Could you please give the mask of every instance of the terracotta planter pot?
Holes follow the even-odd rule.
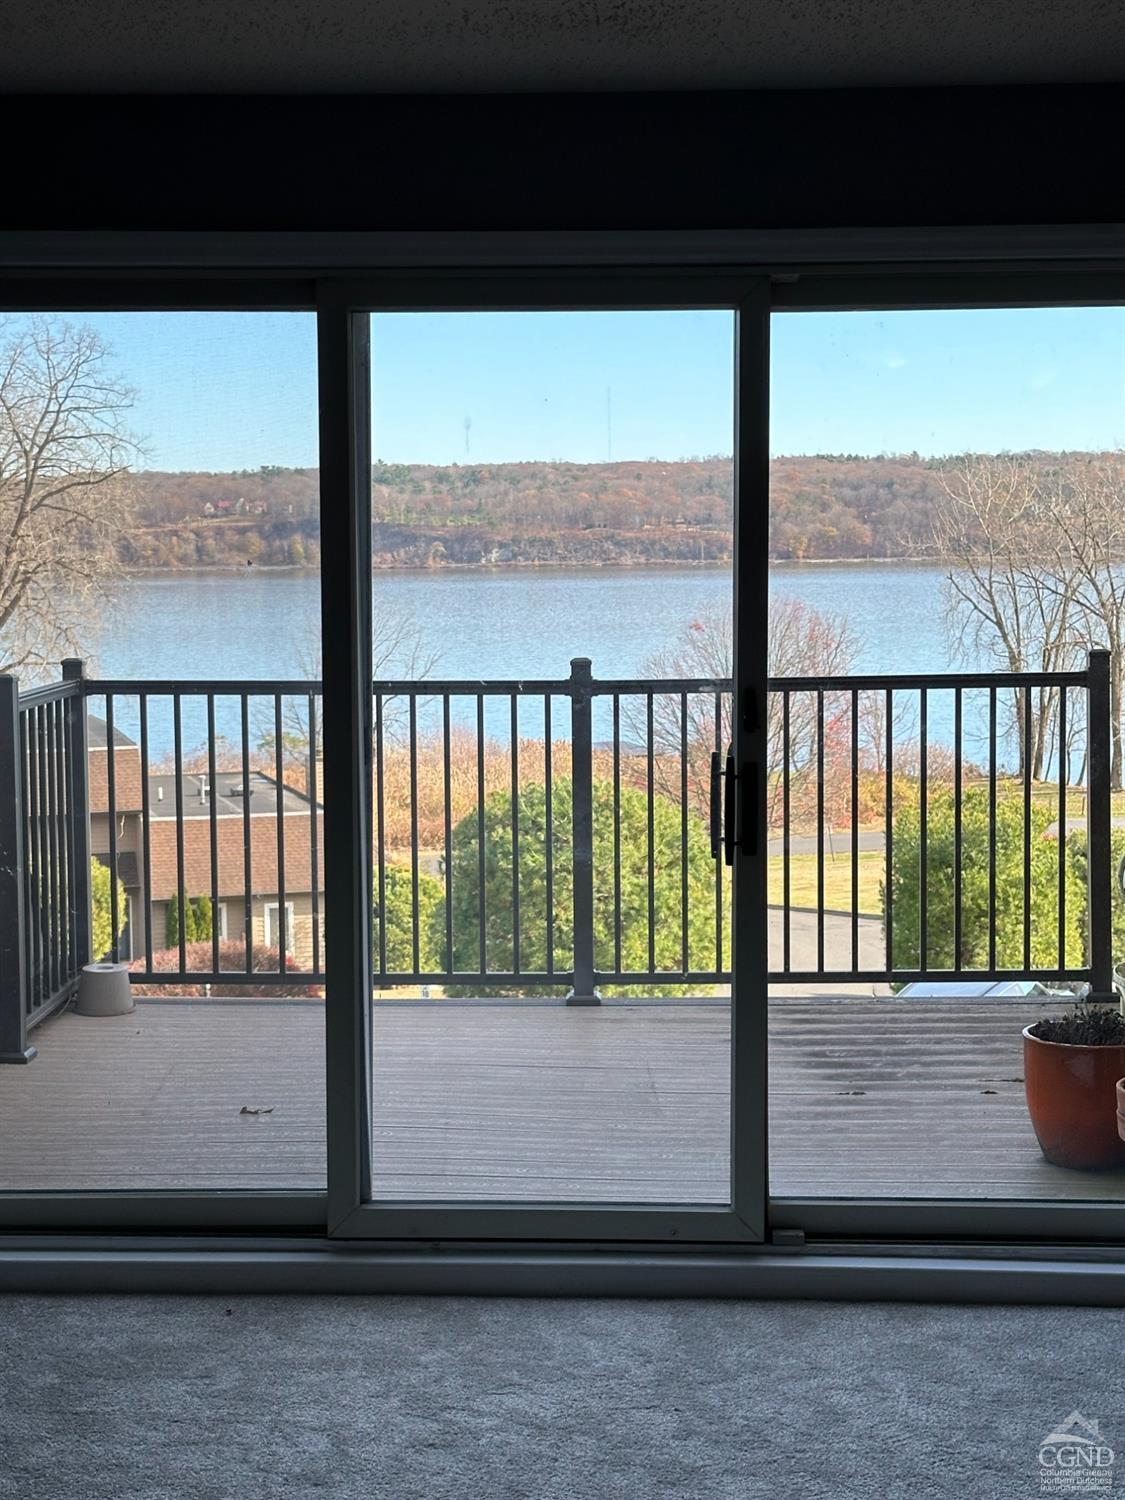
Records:
[[[1033,1035],[1031,1027],[1023,1029],[1025,1084],[1029,1113],[1043,1154],[1050,1163],[1069,1168],[1104,1169],[1125,1167],[1125,1138],[1119,1135],[1115,1101],[1122,1106],[1118,1080],[1125,1080],[1125,1045],[1085,1046],[1046,1042]]]

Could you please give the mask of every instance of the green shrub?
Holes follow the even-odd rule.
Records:
[[[185,904],[184,921],[184,943],[212,941],[213,908],[210,896],[203,895],[193,898],[188,898]],[[165,938],[167,949],[178,948],[180,939],[180,903],[177,895],[173,895],[167,906]]]
[[[1119,885],[1118,872],[1125,857],[1125,829],[1115,828],[1111,829],[1112,950],[1114,963],[1118,965],[1125,963],[1125,899]],[[1080,921],[1083,949],[1088,952],[1089,935],[1088,924],[1088,907],[1085,897],[1087,886],[1086,830],[1077,830],[1068,837],[1068,849],[1075,877],[1083,893]]]
[[[94,857],[91,861],[91,955],[96,962],[111,951],[114,938],[112,915],[112,879],[109,867]],[[117,936],[121,934],[126,923],[128,910],[125,889],[122,882],[117,880],[117,901],[118,913]]]
[[[933,969],[960,967],[988,967],[990,947],[989,881],[991,833],[987,787],[969,787],[962,793],[962,922],[960,955],[954,955],[954,789],[941,784],[928,789],[925,864],[927,875],[927,965]],[[996,966],[1020,970],[1024,960],[1024,808],[1022,796],[1005,793],[998,798],[996,818]],[[917,796],[895,810],[891,887],[894,967],[912,969],[920,965],[920,904],[922,863],[920,809]],[[1047,832],[1056,819],[1053,809],[1035,802],[1031,808],[1030,915],[1032,968],[1056,966],[1059,949],[1059,840]],[[1084,963],[1085,882],[1072,848],[1064,851],[1066,888],[1065,954],[1068,967]],[[886,928],[886,895],[883,891],[884,932]]]
[[[544,971],[548,941],[546,789],[543,785],[525,786],[518,801],[520,969]],[[620,840],[621,966],[624,971],[648,970],[648,799],[645,790],[622,786],[620,796]],[[485,800],[484,815],[485,956],[489,970],[515,969],[513,896],[512,801],[510,792],[495,792]],[[681,815],[679,805],[656,795],[653,806],[655,968],[675,973],[682,963],[681,874]],[[458,823],[453,836],[451,877],[454,965],[461,972],[480,969],[479,916],[478,818],[475,811]],[[595,780],[593,790],[594,939],[596,968],[615,968],[615,856],[612,781]],[[559,778],[552,785],[553,965],[564,972],[573,966],[572,788],[569,779]],[[703,821],[692,812],[687,825],[689,966],[706,970],[714,965],[714,866]],[[450,994],[555,994],[561,987],[534,983],[515,986],[488,984],[449,987]],[[661,983],[609,987],[608,994],[669,995],[698,992],[701,987]]]
[[[413,926],[413,886],[411,869],[401,865],[388,863],[384,870],[384,896],[386,912],[386,976],[414,971]],[[436,972],[444,966],[444,898],[442,884],[430,874],[419,871],[418,883],[419,968],[424,972]],[[378,976],[382,915],[380,909],[376,875],[373,906],[373,948],[375,968]]]

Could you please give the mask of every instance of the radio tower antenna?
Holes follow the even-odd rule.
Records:
[[[612,462],[612,392],[611,387],[607,386],[606,391],[606,423],[607,445],[607,462]]]
[[[465,436],[465,451],[467,455],[470,451],[470,430],[472,423],[471,417],[467,415],[463,420],[463,424]]]

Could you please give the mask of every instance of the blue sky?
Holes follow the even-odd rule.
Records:
[[[671,459],[732,451],[732,317],[724,312],[385,314],[373,324],[373,452],[390,462],[481,463],[527,460]],[[786,314],[773,319],[772,446],[774,453],[917,451],[924,454],[1027,448],[1099,448],[1125,445],[1125,309],[1038,309],[911,313]],[[149,466],[168,469],[256,468],[261,464],[310,467],[316,464],[315,322],[310,313],[115,313],[73,319],[97,326],[113,350],[115,369],[138,393],[130,424],[145,443]]]

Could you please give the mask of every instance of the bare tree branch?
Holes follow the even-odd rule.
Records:
[[[127,518],[128,499],[124,481],[138,448],[124,425],[134,394],[108,372],[109,351],[96,331],[57,318],[0,320],[0,660],[3,670],[35,676],[56,668],[60,657],[87,651],[89,625],[117,570],[114,547]]]

